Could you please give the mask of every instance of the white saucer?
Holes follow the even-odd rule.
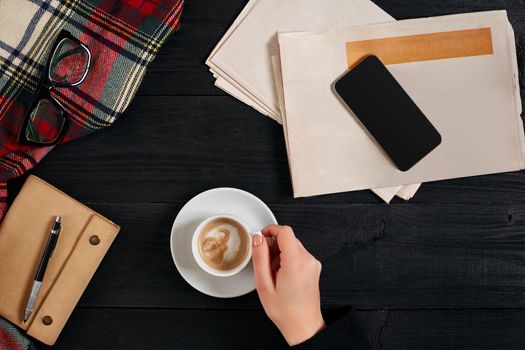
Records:
[[[179,272],[186,281],[194,288],[203,293],[214,297],[225,298],[237,297],[249,293],[255,289],[252,263],[250,262],[239,274],[229,277],[219,277],[210,275],[199,267],[193,257],[191,244],[193,233],[199,224],[208,217],[221,214],[229,214],[239,218],[248,225],[252,232],[257,231],[268,225],[277,223],[275,217],[266,204],[252,194],[242,190],[231,188],[216,188],[201,193],[190,200],[177,215],[172,228],[170,242],[172,257]]]

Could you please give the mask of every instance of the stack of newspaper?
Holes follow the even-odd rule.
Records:
[[[215,85],[236,98],[283,125],[295,197],[365,189],[370,189],[388,203],[395,195],[408,200],[419,189],[419,182],[523,169],[525,164],[523,133],[514,36],[504,11],[448,16],[397,22],[369,0],[250,0],[228,31],[214,49],[206,62],[216,79]],[[444,143],[408,172],[399,172],[333,93],[332,83],[350,67],[350,60],[366,54],[384,55],[381,59],[442,135]],[[394,41],[398,61],[387,62]],[[472,54],[471,47],[480,41],[480,54]],[[422,50],[429,51],[424,58],[410,57]],[[426,39],[417,35],[439,33]],[[374,52],[379,47],[390,47],[382,52]]]

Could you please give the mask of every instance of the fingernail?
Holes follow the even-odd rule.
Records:
[[[263,236],[261,232],[259,231],[252,233],[252,236],[253,246],[256,247],[260,246],[262,244]]]

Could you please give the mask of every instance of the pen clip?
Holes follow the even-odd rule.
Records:
[[[52,233],[54,236],[53,246],[51,250],[51,252],[49,256],[51,258],[53,255],[59,238],[59,234],[61,230],[61,224],[59,223],[57,228],[55,225],[54,231],[57,231]]]

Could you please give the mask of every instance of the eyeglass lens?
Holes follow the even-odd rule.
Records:
[[[49,71],[49,78],[52,82],[61,84],[72,85],[79,83],[84,78],[89,67],[89,55],[85,48],[78,43],[70,39],[66,38],[60,41],[52,56]]]
[[[46,144],[54,142],[60,135],[65,123],[63,112],[54,102],[48,99],[41,99],[32,111],[29,118],[25,131],[26,140],[38,143]]]

